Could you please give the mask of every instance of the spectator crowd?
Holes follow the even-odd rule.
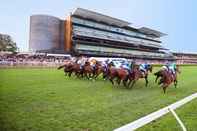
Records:
[[[71,55],[58,54],[54,54],[36,53],[16,53],[4,52],[0,52],[0,68],[11,67],[57,67],[63,64],[69,59],[73,60],[77,58],[74,57],[69,56]],[[177,64],[196,64],[197,62],[197,54],[188,54],[176,53],[178,54],[174,54],[176,61]],[[136,59],[135,58],[135,62],[138,64],[144,63],[145,61],[150,64],[165,64],[167,60],[158,60],[160,59],[155,60],[151,59],[152,60]],[[97,60],[102,61],[105,59],[109,59],[107,58],[97,58]],[[113,59],[119,59],[117,58],[110,58]]]
[[[43,67],[56,67],[64,63],[65,60],[69,58],[65,56],[55,56],[44,54],[20,54],[20,53],[18,54],[0,53],[0,67]]]

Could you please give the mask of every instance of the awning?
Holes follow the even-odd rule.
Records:
[[[129,26],[127,25],[132,24],[126,21],[115,18],[105,15],[92,11],[86,9],[78,8],[72,13],[72,16],[78,16],[86,19],[90,19],[98,22],[102,22],[110,25],[114,25],[120,27]]]
[[[167,34],[154,30],[146,27],[142,27],[138,29],[141,33],[143,33],[147,35],[149,35],[153,37],[161,37],[167,35]]]

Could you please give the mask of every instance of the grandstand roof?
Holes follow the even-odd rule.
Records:
[[[83,18],[88,19],[94,20],[98,22],[102,22],[110,25],[114,25],[120,27],[129,26],[127,25],[132,24],[126,21],[115,18],[105,15],[92,11],[86,9],[78,8],[71,14],[74,16],[78,16]]]
[[[193,55],[197,56],[197,52],[172,52],[173,54],[186,55]]]
[[[142,27],[138,29],[139,31],[145,34],[155,37],[161,37],[167,35],[167,34],[154,30],[146,27]]]
[[[159,31],[154,30],[146,27],[142,27],[138,28],[130,26],[131,23],[123,20],[117,19],[119,18],[114,18],[110,16],[109,16],[99,13],[85,9],[81,8],[77,8],[73,11],[72,16],[76,16],[86,19],[92,20],[98,22],[105,23],[109,25],[113,25],[119,27],[120,27],[131,30],[135,30],[140,32],[146,35],[157,38],[157,37],[161,37],[166,35],[168,35]]]

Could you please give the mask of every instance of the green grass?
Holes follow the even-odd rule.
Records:
[[[184,124],[186,127],[188,131],[196,131],[197,129],[197,100],[193,100],[195,101],[190,102],[176,110],[177,115],[179,116],[181,120]],[[181,126],[178,123],[175,118],[172,114],[173,113],[168,114],[161,118],[150,123],[151,124],[146,125],[138,130],[139,131],[172,131],[177,131],[181,130]]]
[[[154,83],[154,77],[150,75],[150,84],[148,88],[144,87],[145,81],[140,80],[131,91],[122,87],[117,88],[113,88],[109,81],[98,80],[95,82],[77,79],[74,77],[68,78],[63,75],[63,71],[59,71],[55,69],[0,69],[0,129],[12,131],[15,130],[21,131],[25,130],[44,131],[50,131],[54,130],[61,131],[82,131],[86,130],[97,131],[109,131],[131,122],[143,116],[159,109],[197,91],[197,72],[196,67],[183,67],[179,80],[177,89],[172,86],[167,89],[167,93],[164,95],[162,90]],[[197,112],[193,107],[191,112]],[[192,126],[197,126],[195,125],[190,125],[192,130]],[[163,128],[166,126],[161,126],[161,130]],[[156,129],[160,131],[160,128]]]

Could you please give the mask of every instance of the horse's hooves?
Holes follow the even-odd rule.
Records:
[[[131,89],[131,86],[126,87],[129,89]]]

